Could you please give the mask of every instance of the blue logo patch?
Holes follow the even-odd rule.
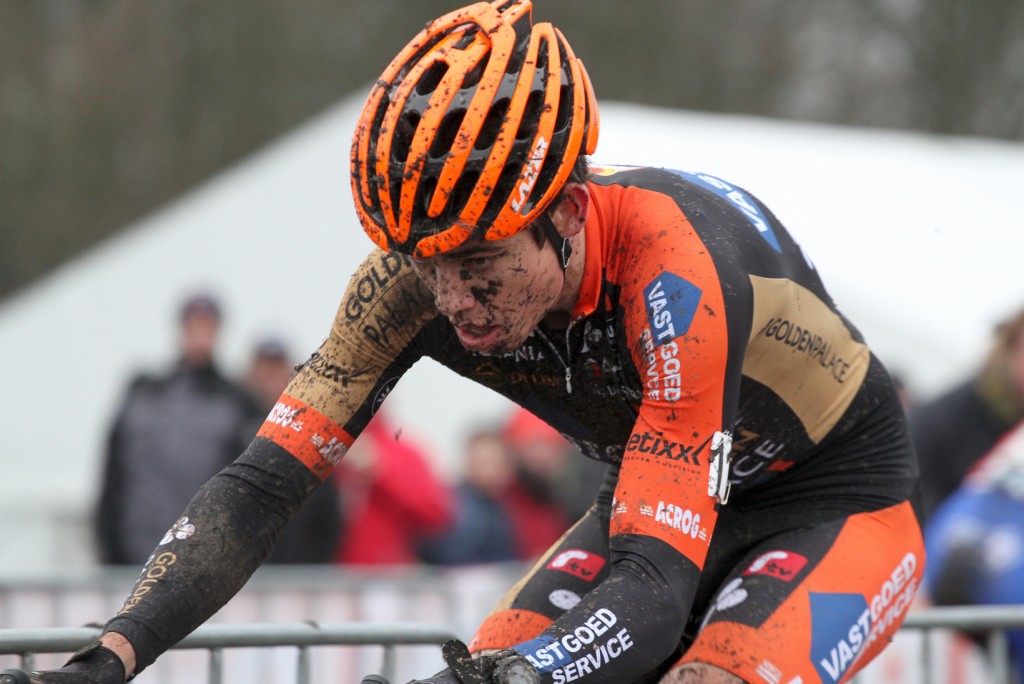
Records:
[[[822,682],[837,682],[849,668],[867,641],[871,630],[871,616],[864,596],[857,594],[813,593],[809,594],[812,620],[811,657]]]
[[[652,339],[657,347],[687,332],[692,322],[703,292],[695,285],[673,273],[663,272],[644,288],[645,303]]]
[[[774,250],[781,253],[782,249],[767,219],[755,201],[745,192],[713,176],[701,173],[691,173],[672,169],[672,172],[710,191],[728,201],[741,211],[763,239],[767,241]]]
[[[571,663],[572,659],[567,652],[554,637],[542,635],[534,639],[514,646],[513,650],[527,658],[530,662],[539,672],[543,673],[561,668]]]

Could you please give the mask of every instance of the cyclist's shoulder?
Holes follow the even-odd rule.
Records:
[[[341,299],[328,341],[329,345],[345,347],[366,347],[392,356],[406,348],[425,326],[439,316],[431,291],[416,274],[408,257],[396,252],[387,253],[375,248],[355,270]]]
[[[634,187],[662,192],[669,194],[700,189],[715,192],[742,190],[737,183],[709,172],[672,167],[619,165],[613,164],[594,164],[589,169],[589,180],[592,185]]]

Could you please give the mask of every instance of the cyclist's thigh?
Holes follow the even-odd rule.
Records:
[[[507,648],[537,636],[565,612],[575,606],[583,596],[604,580],[608,573],[608,522],[606,516],[598,514],[600,507],[595,506],[557,542],[553,545],[518,583],[509,591],[479,628],[469,644],[472,652]]]
[[[731,673],[748,682],[770,682],[779,684],[846,681],[884,648],[901,623],[920,583],[924,562],[923,542],[917,518],[909,501],[877,511],[858,513],[813,527],[782,532],[757,544],[728,574],[708,606],[697,638],[678,663],[707,663]]]

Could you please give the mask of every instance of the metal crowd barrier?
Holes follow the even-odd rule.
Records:
[[[224,610],[174,648],[181,651],[172,658],[162,658],[142,678],[165,684],[192,684],[194,672],[206,665],[210,684],[222,684],[225,678],[234,679],[235,666],[259,675],[261,682],[275,682],[295,671],[298,684],[307,684],[324,669],[345,669],[344,679],[380,664],[378,673],[393,678],[440,662],[440,652],[408,647],[436,646],[456,635],[465,638],[524,569],[513,564],[507,567],[360,573],[330,568],[262,568]],[[98,627],[62,628],[53,625],[89,623],[116,610],[137,572],[99,569],[89,574],[0,579],[0,664],[0,670],[19,659],[27,669],[60,661],[56,654],[71,653],[97,636]],[[882,653],[901,672],[895,677],[872,664],[854,679],[859,684],[949,684],[955,679],[942,670],[959,648],[978,681],[994,684],[1012,684],[1007,630],[1024,628],[1024,606],[912,607],[894,643]],[[970,633],[974,647],[956,633]],[[332,646],[352,647],[337,650],[320,648]],[[245,653],[244,648],[257,648],[256,654]],[[271,647],[288,647],[284,653]]]
[[[173,649],[207,649],[209,653],[208,683],[223,684],[222,654],[225,648],[290,646],[298,649],[296,684],[311,684],[309,649],[316,646],[352,646],[381,645],[385,649],[379,673],[390,679],[394,676],[393,648],[400,645],[439,645],[455,636],[448,628],[438,626],[394,623],[344,623],[332,624],[301,623],[297,624],[245,624],[235,625],[213,624],[204,625],[176,645]],[[948,629],[983,635],[987,649],[988,681],[992,684],[1009,684],[1013,682],[1006,635],[1007,629],[1024,629],[1024,606],[968,606],[918,609],[910,612],[903,625],[902,630],[921,630],[924,634],[921,652],[921,683],[931,684],[934,680],[929,637],[932,630]],[[69,628],[0,629],[0,653],[20,655],[24,669],[33,669],[35,654],[73,652],[100,634],[100,628]]]
[[[989,680],[992,684],[1014,684],[1014,676],[1011,670],[1009,648],[1006,629],[1024,629],[1024,605],[1008,605],[1004,606],[975,606],[933,607],[909,612],[902,626],[901,630],[920,630],[924,632],[920,657],[925,684],[932,682],[931,632],[936,629],[951,629],[983,637],[986,648]]]
[[[394,647],[401,645],[439,645],[456,636],[446,628],[431,625],[352,623],[328,624],[303,623],[287,624],[203,625],[172,648],[177,649],[206,649],[210,651],[208,684],[223,684],[223,652],[224,648],[292,646],[298,648],[296,684],[311,684],[310,646],[344,646],[381,645],[385,649],[379,673],[390,680],[394,675]],[[74,652],[100,635],[100,628],[71,628],[0,629],[0,653],[21,655],[23,669],[34,669],[35,654]]]

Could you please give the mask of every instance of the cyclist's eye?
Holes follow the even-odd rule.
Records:
[[[492,258],[487,256],[478,256],[465,259],[463,262],[464,266],[473,269],[479,269],[485,267],[492,262]]]

